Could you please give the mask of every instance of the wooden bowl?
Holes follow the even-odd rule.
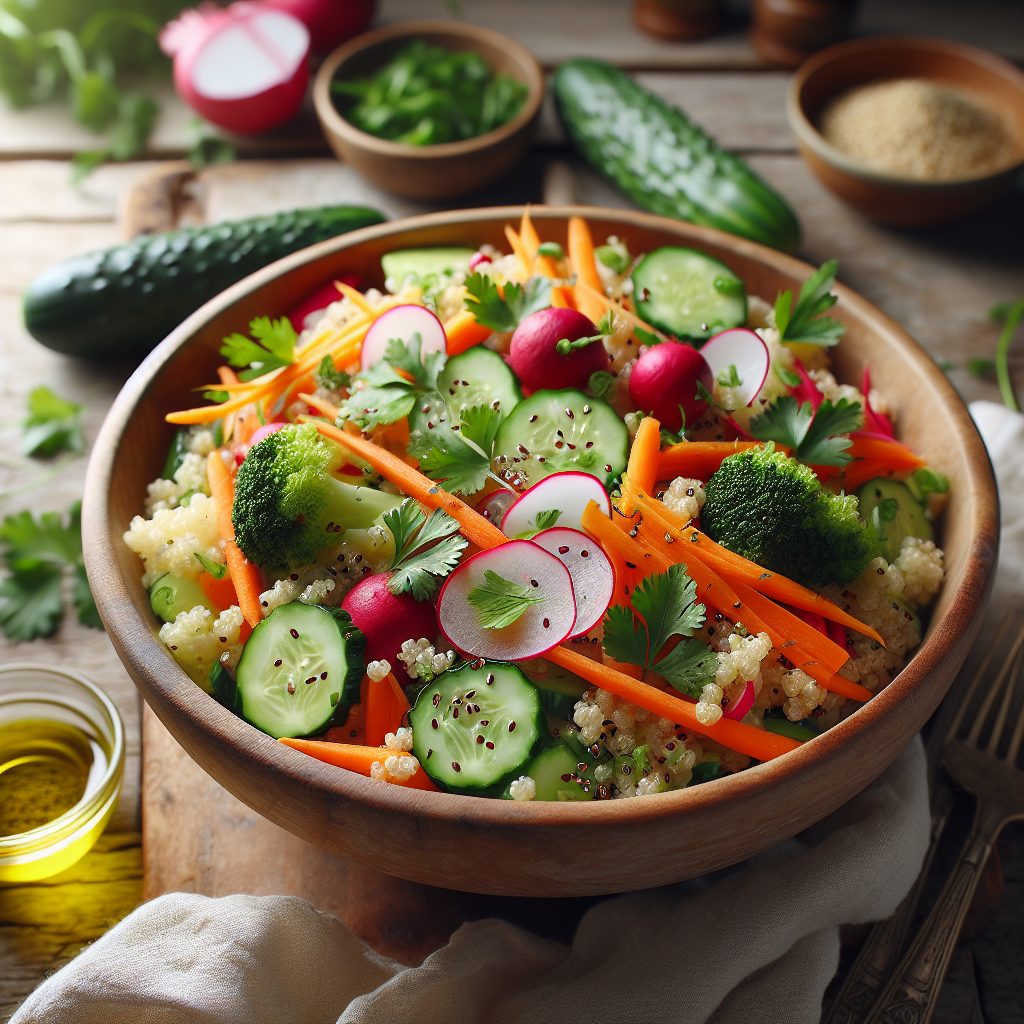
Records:
[[[786,104],[787,115],[801,154],[817,177],[841,198],[875,221],[898,226],[923,226],[949,222],[980,209],[1008,191],[1024,163],[1024,73],[1005,60],[983,50],[947,40],[910,36],[879,36],[848,41],[818,52],[801,66],[790,82]],[[854,86],[876,80],[908,77],[923,78],[985,96],[1012,116],[1021,150],[1018,163],[996,174],[974,179],[940,182],[909,180],[862,168],[826,142],[816,127],[820,113],[831,99]]]
[[[467,194],[495,180],[521,158],[532,143],[544,91],[544,76],[535,58],[517,42],[491,30],[455,21],[404,22],[361,35],[335,50],[323,63],[314,82],[314,105],[327,141],[340,159],[348,163],[376,185],[393,194],[421,200],[445,199]],[[334,104],[330,86],[337,77],[358,78],[378,71],[397,51],[417,38],[456,52],[476,50],[498,74],[507,74],[526,83],[530,89],[521,110],[510,122],[483,135],[458,142],[421,146],[393,142],[364,132],[345,119]]]
[[[859,792],[888,766],[933,712],[966,656],[983,615],[997,548],[997,497],[987,453],[966,408],[941,371],[901,328],[851,290],[840,285],[834,313],[849,329],[835,356],[839,379],[860,381],[865,363],[897,413],[901,437],[950,478],[951,497],[941,530],[948,574],[923,643],[907,667],[889,687],[840,725],[791,753],[733,776],[677,792],[629,800],[561,803],[520,803],[412,790],[374,781],[304,756],[254,729],[202,692],[182,671],[156,637],[158,627],[140,581],[142,564],[121,538],[143,506],[147,484],[159,474],[173,432],[163,415],[193,403],[192,387],[215,378],[221,339],[259,315],[279,316],[316,287],[343,274],[359,274],[366,285],[381,286],[380,256],[394,249],[419,246],[506,246],[502,227],[521,218],[521,206],[426,215],[355,231],[286,257],[234,286],[193,314],[144,361],[119,394],[97,440],[88,470],[83,514],[86,566],[101,615],[118,653],[147,701],[180,744],[205,770],[250,807],[303,839],[406,879],[453,889],[521,896],[583,896],[659,886],[732,864],[801,831]],[[541,206],[530,210],[541,238],[565,243],[569,215],[586,216],[596,237],[621,236],[635,253],[670,244],[700,247],[735,269],[753,294],[773,298],[779,289],[798,288],[813,269],[795,258],[714,230],[633,211]]]

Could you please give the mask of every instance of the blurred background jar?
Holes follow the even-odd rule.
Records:
[[[661,38],[673,40],[696,40],[712,35],[724,27],[726,20],[725,0],[633,0],[633,20],[636,26],[646,33]]]
[[[813,53],[848,37],[859,6],[859,0],[753,0],[750,42],[762,57],[782,66],[796,68]]]

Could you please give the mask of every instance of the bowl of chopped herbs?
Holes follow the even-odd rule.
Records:
[[[338,48],[321,66],[314,88],[314,103],[326,138],[336,154],[376,184],[395,194],[418,199],[441,199],[465,195],[497,179],[519,159],[531,144],[544,90],[543,75],[535,59],[524,47],[493,31],[464,23],[423,21],[391,26],[366,34]]]

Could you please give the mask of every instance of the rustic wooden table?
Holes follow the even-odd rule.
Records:
[[[992,356],[998,331],[986,318],[991,305],[1019,296],[1024,280],[1024,203],[1019,193],[970,220],[949,227],[915,232],[886,230],[863,220],[822,188],[798,158],[781,107],[788,74],[763,68],[738,31],[702,44],[672,45],[646,39],[630,28],[622,0],[598,0],[581,30],[572,4],[537,1],[515,5],[463,0],[463,16],[522,38],[548,67],[575,53],[595,53],[640,71],[640,81],[690,112],[726,146],[747,158],[798,210],[806,232],[800,255],[815,264],[838,256],[841,278],[897,320],[942,364],[965,399],[999,399],[994,382],[969,374],[966,360]],[[0,437],[0,515],[22,510],[64,510],[81,495],[86,460],[80,459],[40,486],[26,490],[37,470],[26,471],[13,459],[26,392],[41,382],[86,407],[86,435],[91,441],[131,366],[89,364],[64,358],[32,342],[21,324],[20,293],[36,272],[70,255],[116,242],[121,236],[117,201],[154,167],[151,161],[104,167],[79,187],[70,186],[67,156],[77,147],[88,144],[55,108],[40,115],[0,113],[0,398],[6,411]],[[0,887],[0,1017],[6,1019],[38,982],[131,910],[143,897],[140,812],[140,702],[105,634],[83,628],[70,616],[53,638],[15,646],[0,636],[0,658],[73,666],[101,684],[120,708],[128,733],[128,761],[122,798],[106,834],[93,852],[66,874],[39,884]],[[253,160],[206,169],[189,185],[189,202],[178,213],[186,220],[216,221],[302,205],[336,202],[367,202],[393,218],[429,208],[388,197],[331,158],[315,156],[320,146],[308,120],[250,150]],[[1005,909],[1021,892],[1020,830],[1002,844],[1008,894],[995,925],[961,948],[936,1021],[1024,1021],[1020,997],[1009,979],[1019,960],[1022,933]],[[914,28],[964,38],[1024,61],[1024,20],[1013,4],[973,5],[969,24],[952,4],[876,3],[865,3],[862,27],[869,30]],[[577,200],[597,205],[630,205],[617,192],[574,161],[549,110],[535,151],[507,180],[460,205],[483,205],[500,201],[542,201],[555,185],[547,170],[557,161],[569,164]],[[188,114],[169,96],[152,156],[178,157],[186,147]],[[224,891],[193,846],[175,852],[199,859],[172,872],[174,885],[209,892]],[[382,3],[383,19],[446,14],[406,0]],[[1019,353],[1012,365],[1019,390],[1024,386],[1024,361]],[[151,870],[150,895],[164,886]]]

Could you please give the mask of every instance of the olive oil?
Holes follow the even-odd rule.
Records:
[[[42,827],[72,809],[83,797],[91,779],[101,778],[107,769],[108,754],[97,741],[75,726],[51,719],[27,718],[0,724],[0,837],[20,834]]]

